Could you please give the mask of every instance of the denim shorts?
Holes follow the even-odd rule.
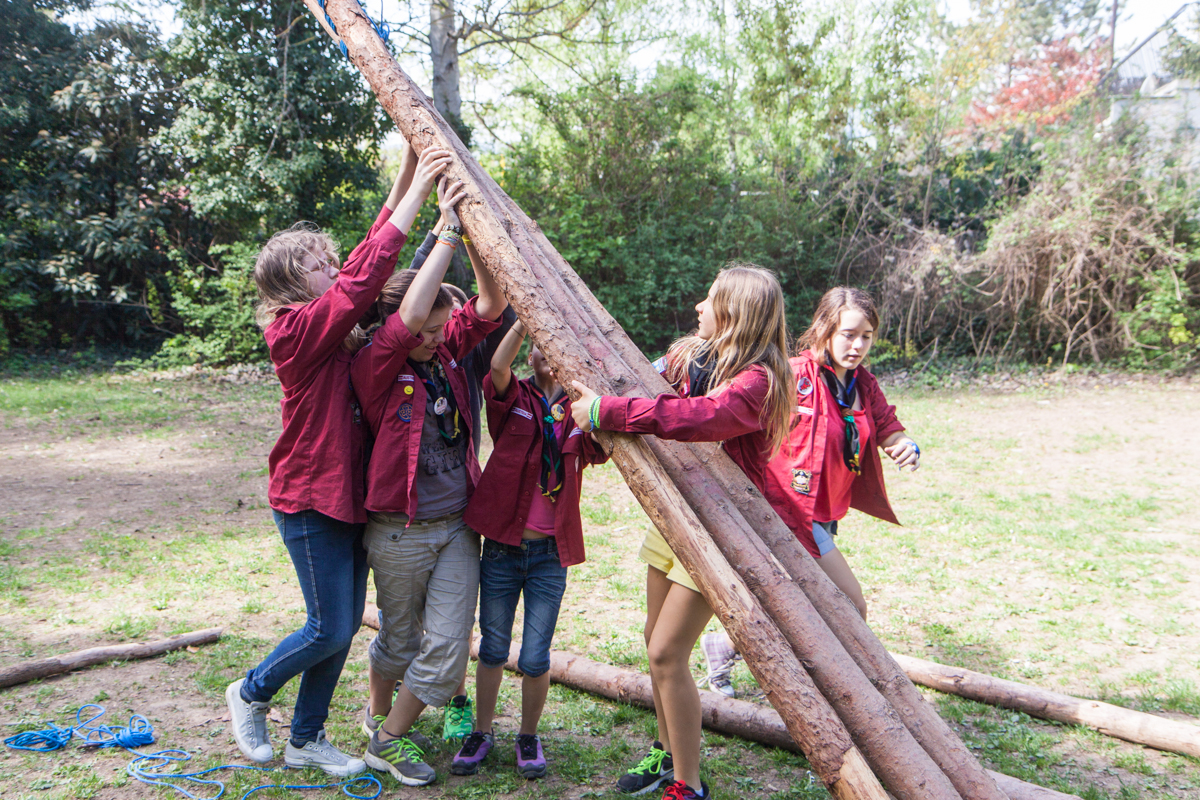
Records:
[[[526,540],[518,547],[484,539],[480,570],[480,663],[488,667],[501,666],[508,660],[516,609],[520,596],[524,594],[524,623],[518,669],[528,677],[539,677],[549,670],[551,644],[566,586],[567,568],[561,565],[555,538]]]
[[[819,550],[821,557],[832,551],[837,549],[833,537],[837,535],[838,522],[836,521],[822,522],[813,521],[812,526],[814,540]]]

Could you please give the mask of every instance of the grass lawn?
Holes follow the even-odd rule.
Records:
[[[837,541],[867,591],[872,627],[891,650],[1186,720],[1200,716],[1200,468],[1200,395],[1195,384],[1109,378],[1096,388],[1074,380],[1007,390],[893,388],[887,393],[925,453],[921,472],[887,475],[902,528],[851,513]],[[124,724],[132,712],[150,718],[161,746],[187,749],[193,769],[242,762],[229,732],[222,690],[304,620],[296,579],[265,505],[266,455],[277,434],[279,390],[270,382],[208,376],[172,378],[69,374],[53,378],[0,378],[0,665],[109,642],[151,638],[214,624],[228,627],[221,643],[152,660],[106,666],[0,691],[3,734],[73,722],[75,708],[89,701],[106,706],[108,724]],[[512,771],[520,682],[510,677],[502,685],[498,749],[479,777],[449,777],[450,745],[439,746],[430,759],[440,775],[435,787],[408,790],[383,777],[385,794],[405,798],[618,797],[612,782],[645,751],[655,732],[652,714],[554,686],[543,722],[550,778],[526,783]],[[1200,798],[1200,760],[1153,751],[1092,732],[929,692],[929,696],[989,768],[1088,798]],[[644,566],[635,556],[648,521],[610,464],[588,473],[583,508],[589,561],[572,570],[555,646],[643,671]],[[0,798],[167,797],[176,793],[129,781],[125,753],[72,748],[52,754],[0,751]],[[826,797],[800,757],[706,732],[704,774],[719,798]],[[358,729],[366,690],[366,629],[357,638],[330,715],[329,738],[352,751],[365,744]],[[233,798],[264,782],[322,782],[319,775],[238,771],[223,776]],[[273,739],[283,743],[296,688],[285,687],[272,714]],[[740,697],[763,702],[750,673],[740,664],[733,675]],[[420,724],[428,734],[440,730],[441,714],[428,711]],[[211,799],[213,786],[192,793]]]

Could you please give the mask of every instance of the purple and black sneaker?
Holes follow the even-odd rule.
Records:
[[[494,745],[494,733],[475,730],[464,739],[460,749],[453,759],[450,769],[451,774],[458,775],[474,775]]]
[[[542,777],[546,774],[547,766],[539,737],[535,734],[519,734],[515,742],[517,771],[523,778],[534,779]]]

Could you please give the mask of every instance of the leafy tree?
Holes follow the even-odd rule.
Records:
[[[0,275],[5,297],[0,306],[6,332],[0,346],[9,341],[28,346],[98,340],[136,346],[155,323],[162,321],[163,275],[169,238],[185,223],[183,209],[168,189],[176,165],[153,141],[154,134],[174,116],[172,80],[162,67],[163,53],[153,29],[141,23],[103,22],[87,33],[75,34],[51,15],[67,6],[13,3],[23,22],[7,32],[3,50],[5,71],[21,73],[16,80],[28,89],[20,103],[5,105],[6,138],[2,172],[5,208],[2,220],[4,260]]]
[[[211,241],[226,243],[261,238],[300,219],[312,220],[348,240],[366,228],[377,209],[364,207],[364,195],[377,185],[378,143],[390,125],[370,90],[300,0],[243,0],[217,3],[204,0],[183,0],[180,12],[184,30],[171,45],[172,68],[182,79],[180,113],[161,139],[185,160],[188,172],[183,186],[190,204],[212,227]],[[189,256],[203,260],[203,252],[189,251]]]

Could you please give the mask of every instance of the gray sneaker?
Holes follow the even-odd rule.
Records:
[[[242,678],[229,685],[225,694],[230,714],[234,737],[239,748],[246,758],[255,763],[266,763],[272,760],[274,754],[266,724],[266,717],[271,704],[267,702],[247,702],[241,698],[240,691],[246,679]]]
[[[346,755],[328,741],[324,730],[318,732],[316,740],[308,742],[301,748],[295,747],[289,740],[285,749],[285,764],[292,768],[316,767],[330,774],[340,777],[348,777],[365,771],[366,765],[363,760]]]
[[[423,761],[424,752],[409,738],[398,738],[380,743],[378,730],[371,738],[364,756],[365,763],[373,769],[388,772],[405,786],[423,786],[434,782],[437,773]]]
[[[386,719],[386,715],[371,715],[370,710],[369,700],[364,710],[364,720],[360,730],[370,739]],[[414,729],[411,730],[401,738],[407,738],[424,751],[428,751],[432,745],[429,738]]]

